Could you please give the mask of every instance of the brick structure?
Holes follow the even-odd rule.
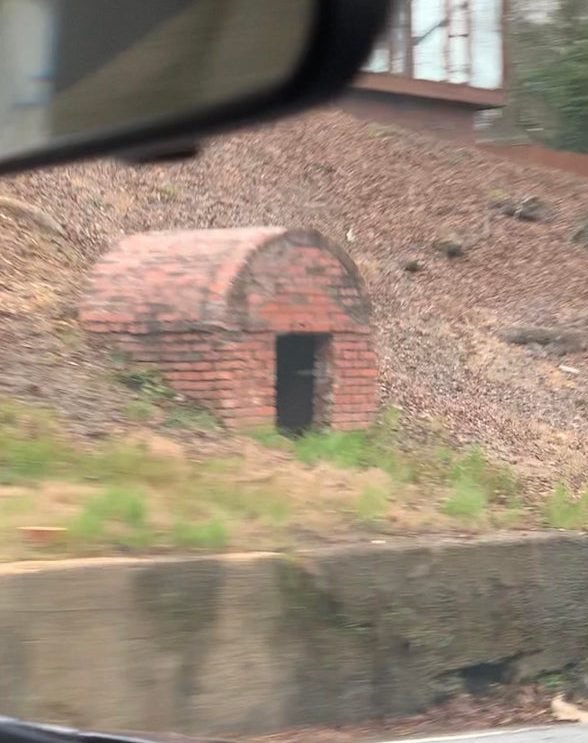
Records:
[[[231,427],[273,425],[296,431],[312,426],[353,429],[370,425],[377,407],[376,360],[371,339],[368,301],[357,268],[347,254],[314,232],[289,232],[279,228],[252,228],[248,229],[150,233],[127,237],[97,263],[81,311],[81,321],[88,331],[100,334],[129,355],[133,362],[159,368],[172,387],[210,409]]]

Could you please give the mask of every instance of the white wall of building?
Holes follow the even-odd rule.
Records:
[[[447,55],[447,28],[442,25],[446,15],[447,0],[412,0],[412,36],[416,42],[413,53],[414,76],[419,79],[469,84],[480,88],[495,89],[502,87],[503,69],[502,19],[502,0],[470,0],[471,36],[469,43],[464,37],[468,28],[461,0],[450,0],[452,25]],[[404,58],[404,49],[398,49],[398,35],[395,35],[395,47],[390,51],[383,45],[378,46],[365,69],[374,72],[400,72],[397,60]],[[471,50],[471,59],[468,67],[468,45]]]

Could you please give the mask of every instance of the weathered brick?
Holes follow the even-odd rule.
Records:
[[[272,422],[275,417],[276,335],[291,332],[314,333],[332,337],[330,342],[322,341],[317,353],[321,376],[316,383],[315,409],[321,421],[339,427],[360,427],[373,421],[377,398],[376,357],[370,342],[369,308],[361,280],[349,258],[312,233],[287,233],[278,227],[246,230],[219,230],[136,235],[125,239],[96,265],[80,315],[86,330],[101,334],[129,353],[136,363],[159,364],[169,383],[179,390],[209,405],[227,420],[247,423]]]

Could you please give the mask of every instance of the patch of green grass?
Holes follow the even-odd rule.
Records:
[[[497,529],[511,529],[525,524],[524,518],[525,514],[525,510],[514,505],[508,505],[507,509],[490,512],[489,517],[490,515],[489,521],[492,526]]]
[[[91,448],[79,448],[65,438],[59,426],[43,413],[0,406],[0,482],[23,485],[30,491],[22,511],[2,507],[13,495],[4,492],[0,501],[0,528],[13,530],[23,514],[38,512],[40,520],[49,525],[68,527],[68,545],[73,553],[99,553],[123,546],[135,549],[148,548],[156,542],[166,544],[181,543],[213,548],[225,545],[228,540],[226,523],[234,523],[237,531],[243,528],[263,531],[280,529],[289,519],[292,509],[289,493],[276,486],[273,472],[252,472],[243,457],[221,458],[199,462],[156,455],[144,444],[113,440],[102,442]],[[58,482],[48,489],[50,503],[40,503],[34,488],[51,479]],[[93,492],[93,495],[63,495],[59,487],[60,481],[71,494],[72,483],[84,483],[81,493]],[[173,526],[174,522],[191,525],[182,532]],[[148,510],[154,515],[148,519]]]
[[[294,440],[294,452],[297,459],[307,465],[315,465],[321,461],[326,461],[345,468],[356,468],[368,466],[370,462],[370,443],[367,433],[360,431],[345,432],[333,431],[331,432],[310,432]]]
[[[365,451],[365,466],[377,467],[386,471],[396,483],[417,483],[426,476],[429,462],[423,458],[424,452],[420,452],[418,457],[402,450],[401,443],[402,428],[401,419],[401,411],[394,407],[390,407],[384,411],[378,423],[367,435]]]
[[[57,425],[51,412],[46,408],[29,405],[11,400],[0,400],[0,429],[4,432],[13,431],[17,431],[24,435],[25,434],[31,435],[44,433],[48,434],[56,431]]]
[[[158,187],[158,191],[161,196],[167,199],[175,199],[179,195],[179,191],[178,187],[172,184],[163,184]]]
[[[145,423],[153,419],[156,413],[155,407],[151,402],[141,399],[135,400],[128,403],[125,410],[126,417],[130,420],[137,423]]]
[[[269,426],[267,427],[259,427],[243,431],[243,433],[267,448],[285,451],[293,451],[293,444],[292,440],[282,434],[274,427]]]
[[[554,672],[552,673],[545,673],[538,677],[538,684],[541,686],[551,694],[555,695],[565,690],[568,684],[569,679],[566,679],[564,674]]]
[[[56,477],[70,468],[74,460],[74,452],[60,440],[56,433],[12,432],[0,429],[0,481],[4,484],[14,484],[20,482],[35,481],[43,478]]]
[[[144,493],[137,491],[131,491],[120,488],[112,488],[89,499],[84,508],[84,512],[93,514],[104,521],[116,521],[133,528],[145,527],[147,512]]]
[[[174,398],[176,394],[165,382],[160,372],[157,370],[149,368],[143,369],[124,369],[117,372],[115,376],[120,383],[131,389],[144,395],[148,398],[155,401],[169,400]]]
[[[123,484],[129,482],[146,484],[154,486],[172,486],[184,479],[186,474],[179,461],[155,456],[146,447],[139,444],[130,444],[111,442],[102,448],[79,459],[74,474],[85,479],[101,482],[119,483]]]
[[[146,493],[119,488],[111,488],[88,499],[79,513],[68,526],[70,539],[81,546],[109,544],[116,544],[132,547],[147,547],[150,541],[150,530],[147,518]]]
[[[2,401],[0,404],[0,429],[12,428],[18,424],[18,407],[6,401]]]
[[[89,545],[94,545],[104,540],[106,535],[106,524],[101,516],[91,509],[88,510],[84,509],[68,526],[68,531],[71,541],[78,544]]]
[[[392,406],[386,409],[382,414],[376,428],[376,433],[379,437],[394,438],[401,432],[401,410]]]
[[[141,482],[152,485],[175,483],[184,473],[178,461],[154,456],[145,446],[118,442],[109,442],[93,451],[79,450],[64,439],[56,426],[51,427],[44,419],[11,418],[9,424],[1,424],[8,419],[0,415],[0,484],[8,485],[50,479],[83,480],[95,480],[99,482]]]
[[[379,447],[371,451],[371,457],[374,466],[379,467],[389,474],[394,481],[401,484],[408,483],[418,483],[421,479],[421,471],[424,467],[424,463],[415,461],[408,456],[401,453],[393,449]]]
[[[243,460],[235,458],[209,460],[195,465],[189,470],[189,475],[175,491],[175,499],[174,512],[186,523],[199,522],[207,516],[218,516],[221,520],[256,521],[269,526],[281,527],[290,517],[290,500],[287,493],[274,485],[272,472],[260,478],[253,476],[249,478],[242,473]]]
[[[5,483],[14,483],[19,481],[34,480],[51,475],[55,470],[56,459],[55,454],[55,446],[51,440],[19,440],[3,437],[4,440],[0,439],[0,479]]]
[[[274,448],[290,447],[297,459],[307,465],[315,466],[321,462],[327,462],[341,468],[379,468],[388,474],[395,485],[417,485],[428,488],[449,488],[450,496],[441,507],[445,514],[464,520],[479,521],[491,507],[499,506],[501,522],[505,524],[516,522],[520,515],[520,485],[512,470],[489,460],[478,446],[460,454],[447,446],[438,446],[439,437],[435,436],[432,444],[407,449],[402,439],[401,412],[395,408],[389,408],[382,415],[377,425],[368,431],[339,432],[333,431],[309,432],[296,439],[288,440],[272,429],[254,432],[254,438],[265,445]],[[359,519],[373,520],[379,518],[370,514],[384,508],[383,500],[370,492],[360,495],[357,508]]]
[[[389,515],[391,496],[400,513],[423,501],[423,492],[431,497],[426,519],[436,507],[452,518],[483,526],[500,528],[522,522],[520,486],[512,470],[491,461],[479,447],[461,452],[448,445],[442,450],[440,436],[416,440],[404,431],[398,409],[386,410],[377,425],[365,432],[312,431],[298,438],[287,438],[272,428],[250,431],[252,438],[266,446],[292,453],[292,457],[311,467],[324,462],[350,471],[333,476],[326,471],[324,491],[321,481],[315,505],[296,481],[296,466],[292,463],[281,474],[267,467],[267,456],[258,458],[256,446],[243,455],[195,461],[175,455],[166,456],[150,450],[148,444],[112,439],[82,449],[64,437],[62,428],[44,409],[0,402],[0,484],[20,486],[1,490],[4,502],[25,492],[28,500],[23,512],[0,508],[0,528],[15,545],[14,530],[34,513],[43,524],[68,527],[73,552],[88,549],[97,554],[123,546],[133,549],[147,549],[155,544],[200,549],[220,549],[228,543],[227,523],[231,528],[231,541],[237,546],[242,538],[283,539],[288,524],[299,524],[307,516],[312,529],[352,528],[360,523],[380,528]],[[195,408],[161,400],[156,395],[142,391],[152,376],[139,374],[138,417],[142,419],[154,408],[170,427],[199,430],[216,424],[210,415]],[[562,528],[588,528],[588,494],[576,499],[564,489],[555,493],[545,507],[545,523]],[[316,488],[319,473],[299,472]],[[340,486],[347,491],[340,499]]]
[[[250,518],[257,518],[271,525],[280,526],[287,522],[290,512],[287,496],[270,485],[266,487],[252,486],[243,488],[238,496],[231,505],[236,510],[240,510]]]
[[[443,505],[442,510],[446,515],[471,522],[478,521],[483,517],[488,505],[486,494],[483,488],[480,484],[465,476],[455,482],[453,492]]]
[[[460,457],[454,465],[452,473],[452,479],[457,480],[467,477],[477,482],[482,480],[485,476],[487,465],[487,461],[485,456],[479,447],[473,447]]]
[[[513,471],[505,465],[498,465],[490,461],[479,447],[473,447],[455,461],[450,474],[450,480],[455,483],[466,480],[476,484],[484,493],[488,502],[498,504],[512,506],[518,505],[518,499],[520,492],[520,484]]]
[[[199,470],[203,475],[234,475],[238,474],[242,466],[242,460],[236,456],[228,457],[207,459],[205,462],[200,463]]]
[[[310,431],[296,438],[288,438],[272,427],[252,429],[244,432],[248,436],[269,449],[275,449],[292,452],[297,459],[305,464],[313,466],[322,461],[331,463],[341,467],[365,467],[369,465],[370,456],[369,451],[370,445],[368,434],[363,431]]]
[[[174,546],[190,549],[212,549],[219,550],[225,548],[229,542],[229,531],[225,523],[219,519],[211,519],[201,523],[188,523],[183,521],[177,522],[173,529],[172,538]]]
[[[110,352],[110,358],[114,365],[118,367],[123,367],[127,368],[131,364],[132,360],[131,354],[125,351],[119,349],[115,349]],[[119,378],[118,381],[124,381]]]
[[[279,526],[286,522],[290,511],[287,496],[270,485],[264,486],[254,483],[244,483],[229,481],[203,479],[197,487],[194,497],[204,501],[215,510],[230,516],[241,518],[247,520],[258,520],[274,526]]]
[[[388,508],[389,503],[387,493],[380,488],[370,486],[363,489],[357,501],[356,507],[358,519],[363,522],[370,523],[381,521],[385,518]]]
[[[71,349],[76,350],[81,348],[83,343],[83,336],[79,329],[71,327],[65,327],[58,329],[58,336],[64,344]]]
[[[147,423],[155,418],[160,407],[164,412],[165,418],[162,425],[170,429],[193,431],[210,431],[218,428],[218,422],[212,413],[204,409],[193,406],[175,404],[176,393],[165,382],[158,371],[150,369],[124,369],[116,374],[118,381],[138,393],[138,399],[130,402],[126,409],[126,415],[129,420],[140,423]]]
[[[548,499],[545,504],[543,513],[545,524],[551,528],[566,529],[584,529],[588,527],[588,491],[585,491],[577,496],[574,496],[564,484],[560,483],[556,487],[551,495]]]
[[[478,446],[473,448],[456,458],[446,456],[447,465],[453,462],[449,473],[448,482],[453,492],[441,509],[446,515],[472,522],[481,520],[491,504],[502,505],[512,509],[512,516],[517,507],[520,485],[510,468],[492,463]]]
[[[73,453],[63,442],[58,434],[58,428],[46,410],[5,401],[0,404],[0,483],[5,484],[14,484],[20,482],[34,481],[43,478],[57,475],[71,464]]]
[[[435,453],[435,457],[441,467],[446,468],[452,467],[454,463],[455,458],[455,454],[452,450],[445,446],[441,446],[437,448]]]
[[[189,431],[208,431],[213,430],[218,427],[218,422],[212,413],[203,409],[188,407],[177,407],[170,411],[164,423],[167,428],[178,429]]]
[[[28,513],[34,513],[35,509],[35,498],[30,494],[20,494],[7,497],[0,499],[0,526],[4,520],[9,519],[17,515]]]

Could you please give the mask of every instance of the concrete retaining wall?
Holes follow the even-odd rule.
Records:
[[[422,709],[450,691],[492,680],[505,680],[561,670],[588,657],[588,539],[565,534],[459,542],[406,541],[397,545],[331,549],[291,558],[272,554],[149,561],[121,560],[6,566],[0,573],[0,712],[6,714],[89,727],[186,732],[209,735],[265,731],[302,724],[346,722]]]

